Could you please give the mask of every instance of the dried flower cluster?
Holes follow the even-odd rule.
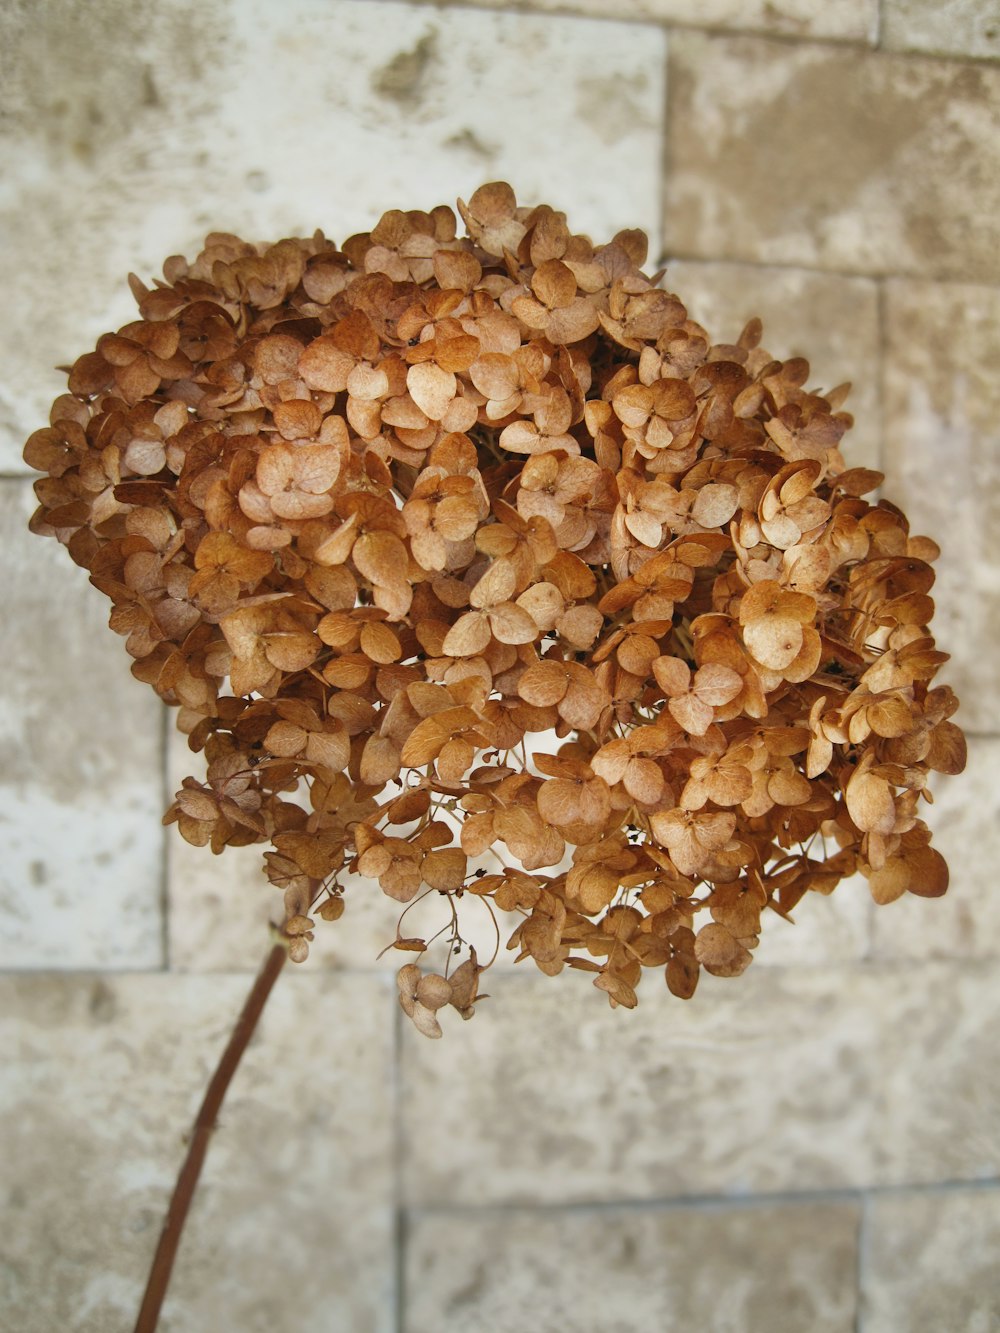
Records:
[[[425,974],[412,962],[399,972],[400,1002],[422,1032],[437,1037],[444,1005],[471,1016],[483,966],[462,938],[459,910],[470,898],[517,921],[508,946],[549,974],[579,968],[616,1004],[633,1007],[643,969],[659,969],[675,996],[691,997],[701,970],[733,977],[748,967],[767,909],[786,917],[808,891],[825,893],[860,870],[877,902],[945,892],[948,871],[917,811],[929,770],[959,773],[965,756],[951,689],[930,685],[945,656],[930,637],[933,541],[910,535],[906,517],[888,501],[866,501],[882,476],[845,465],[837,446],[850,423],[840,390],[807,391],[808,363],[771,359],[752,320],[735,344],[714,344],[676,298],[643,272],[645,236],[627,231],[596,247],[549,207],[519,208],[509,185],[492,183],[458,206],[469,235],[460,238],[451,209],[392,213],[339,249],[321,234],[262,247],[214,233],[192,265],[173,257],[152,290],[132,279],[141,316],[76,361],[48,426],[31,436],[24,457],[41,472],[34,530],[57,536],[114,603],[110,625],[126,638],[135,674],[180,708],[179,725],[207,758],[207,781],[187,779],[166,816],[195,845],[267,844],[266,873],[283,892],[293,958],[305,958],[316,918],[337,919],[352,875],[372,879],[401,904],[435,892],[445,901],[450,972]],[[421,954],[427,942],[397,934],[396,947]]]

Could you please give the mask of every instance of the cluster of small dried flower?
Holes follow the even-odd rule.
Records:
[[[213,233],[193,265],[174,257],[152,290],[132,279],[141,315],[71,367],[68,391],[24,450],[40,479],[34,530],[58,537],[114,603],[110,625],[126,638],[134,673],[180,710],[179,725],[207,758],[207,781],[186,780],[166,816],[195,845],[267,844],[266,873],[283,892],[292,957],[305,958],[316,917],[337,919],[351,875],[369,877],[402,904],[432,892],[446,899],[449,960],[464,950],[458,906],[470,897],[517,919],[509,945],[548,974],[582,969],[615,1004],[633,1007],[643,968],[660,969],[675,996],[691,997],[701,970],[733,977],[748,967],[767,909],[786,917],[808,891],[829,894],[842,878],[861,870],[876,901],[945,892],[948,871],[917,812],[929,770],[959,773],[966,757],[951,690],[930,684],[944,659],[929,633],[935,547],[888,501],[867,502],[881,475],[845,465],[837,445],[850,423],[840,389],[808,392],[805,360],[773,361],[753,320],[734,344],[714,344],[676,298],[643,272],[645,236],[627,231],[596,247],[549,207],[519,208],[509,185],[494,182],[459,204],[466,238],[449,208],[390,214],[339,249],[321,234],[262,247]],[[442,1006],[472,1015],[482,966],[473,951],[448,975],[401,968],[400,1001],[421,1031],[437,1037]],[[426,942],[397,935],[396,947],[422,953]]]

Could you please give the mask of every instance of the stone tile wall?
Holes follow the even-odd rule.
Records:
[[[801,906],[795,927],[775,919],[752,971],[738,983],[707,979],[690,1005],[650,993],[635,1013],[610,1012],[583,979],[497,968],[477,1020],[430,1044],[399,1023],[389,960],[375,957],[395,926],[393,909],[367,884],[303,969],[283,978],[226,1103],[161,1326],[169,1330],[389,1333],[689,1329],[734,1333],[985,1333],[1000,1325],[1000,1064],[1000,911],[996,887],[1000,817],[1000,510],[1000,246],[1000,21],[990,0],[753,0],[539,0],[519,6],[336,0],[43,1],[0,7],[0,268],[0,515],[4,602],[0,1028],[4,1223],[0,1233],[0,1326],[24,1333],[129,1328],[193,1111],[264,949],[271,898],[252,851],[215,858],[160,828],[159,814],[192,760],[151,696],[131,678],[100,598],[60,550],[25,533],[32,495],[20,448],[63,383],[54,371],[130,315],[125,273],[155,274],[165,254],[192,251],[211,227],[270,237],[321,228],[341,240],[391,206],[428,207],[505,176],[525,200],[548,199],[595,236],[644,225],[676,291],[722,337],[759,312],[774,353],[809,355],[819,384],[853,381],[848,458],[886,471],[885,493],[942,542],[937,613],[971,746],[968,773],[940,784],[930,819],[953,871],[949,896],[874,910],[863,882]]]

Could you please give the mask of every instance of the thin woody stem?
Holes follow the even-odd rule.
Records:
[[[283,943],[275,943],[257,976],[206,1092],[192,1131],[187,1154],[176,1181],[135,1327],[135,1333],[154,1333],[185,1223],[209,1144],[226,1092],[248,1043],[254,1032],[267,999],[286,961],[288,947]]]

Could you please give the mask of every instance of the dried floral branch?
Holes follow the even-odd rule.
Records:
[[[633,1007],[644,973],[658,970],[672,994],[690,999],[702,970],[729,978],[749,966],[768,907],[787,919],[802,900],[860,871],[878,903],[945,892],[948,871],[920,815],[931,772],[960,773],[966,758],[953,692],[932,682],[946,657],[931,636],[934,545],[888,499],[867,500],[884,478],[843,460],[846,388],[808,390],[808,362],[772,358],[753,319],[733,342],[715,342],[672,293],[643,271],[646,237],[630,230],[596,246],[549,206],[521,207],[508,184],[492,182],[452,210],[392,212],[339,248],[322,235],[259,246],[216,232],[193,263],[174,256],[153,288],[132,280],[140,316],[76,361],[47,426],[28,440],[25,459],[42,472],[33,529],[57,537],[114,603],[110,623],[208,765],[205,779],[186,778],[165,818],[197,846],[263,845],[268,878],[283,894],[293,962],[308,956],[317,883],[338,887],[315,911],[332,922],[346,909],[340,885],[367,878],[404,906],[432,893],[449,899],[438,951],[458,943],[465,895],[514,920],[508,947],[546,972],[587,971],[612,1004]],[[423,1033],[440,1036],[439,1011],[448,1004],[471,1016],[482,966],[470,959],[447,977],[404,966],[400,1001]]]

